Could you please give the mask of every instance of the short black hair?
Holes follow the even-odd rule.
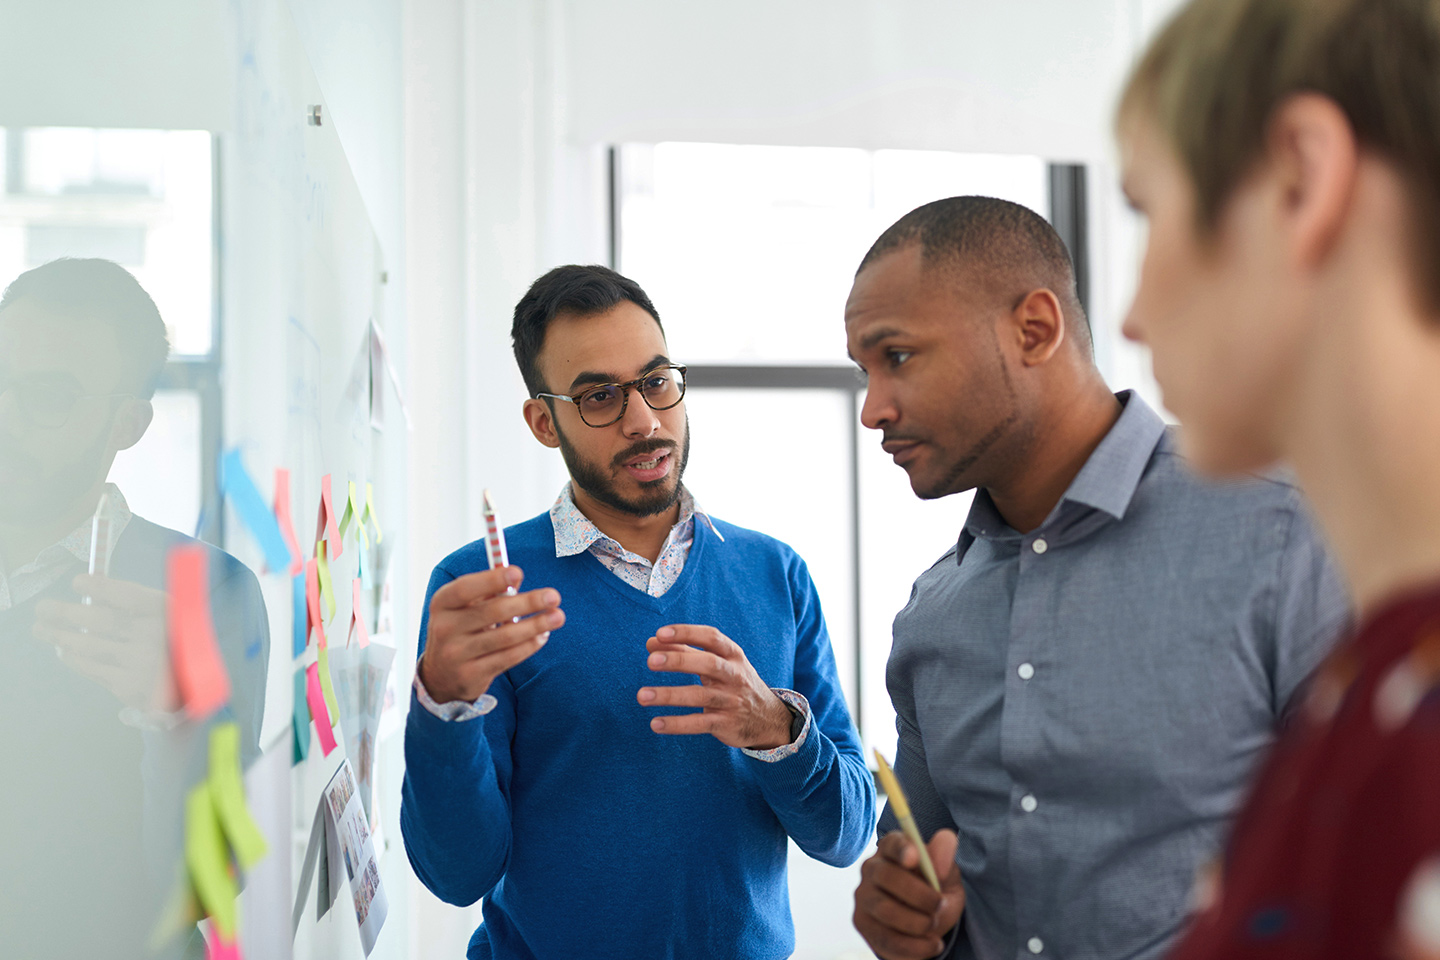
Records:
[[[1046,219],[1023,205],[992,197],[959,196],[926,203],[902,217],[876,240],[857,269],[857,275],[882,256],[919,242],[924,265],[956,266],[975,271],[989,287],[1010,292],[1024,286],[1027,291],[1043,287],[1053,291],[1067,316],[1079,317],[1078,331],[1088,347],[1092,342],[1088,320],[1079,301],[1073,262],[1063,240]]]
[[[527,389],[532,398],[547,390],[538,369],[538,359],[549,324],[560,314],[587,316],[604,313],[623,301],[630,301],[646,311],[664,331],[658,313],[648,297],[638,284],[609,268],[597,265],[566,265],[552,269],[534,282],[515,308],[511,334],[515,357]]]
[[[154,301],[129,271],[113,261],[96,258],[59,258],[23,273],[10,283],[0,298],[0,311],[22,299],[31,299],[79,320],[93,322],[109,328],[113,332],[120,347],[121,358],[131,369],[130,382],[137,396],[150,400],[154,393],[170,351],[166,329]]]

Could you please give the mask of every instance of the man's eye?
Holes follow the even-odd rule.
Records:
[[[896,350],[887,350],[886,355],[887,363],[892,367],[897,367],[903,364],[913,355],[910,351]]]
[[[582,396],[581,403],[592,406],[602,406],[613,401],[616,396],[616,388],[609,386],[605,386],[590,391]]]

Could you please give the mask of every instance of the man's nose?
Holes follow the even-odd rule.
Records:
[[[880,429],[897,421],[899,412],[890,393],[872,379],[865,392],[860,414],[861,424],[870,429]]]
[[[660,428],[660,422],[656,413],[646,402],[636,386],[628,389],[628,397],[625,412],[620,421],[623,434],[628,437],[643,439],[651,436]]]

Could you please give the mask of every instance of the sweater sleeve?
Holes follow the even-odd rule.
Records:
[[[857,859],[870,841],[875,822],[875,788],[844,698],[817,593],[803,561],[794,556],[787,575],[796,619],[796,641],[793,688],[808,700],[811,716],[810,729],[796,753],[773,763],[754,758],[748,760],[769,805],[791,838],[812,858],[834,866],[847,866]]]
[[[447,721],[420,707],[413,693],[404,736],[406,769],[402,786],[401,830],[409,860],[417,876],[437,897],[451,904],[466,906],[487,895],[504,874],[512,845],[509,790],[512,767],[511,745],[515,721],[515,694],[506,675],[499,676],[488,691],[496,700],[495,708],[483,716],[463,721]],[[422,611],[419,641],[420,653],[425,649],[430,597],[456,576],[441,565],[432,574]]]

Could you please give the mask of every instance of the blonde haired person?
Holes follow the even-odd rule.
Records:
[[[1148,249],[1125,333],[1150,345],[1167,404],[1182,420],[1187,453],[1210,474],[1238,474],[1282,459],[1291,463],[1341,561],[1358,606],[1360,624],[1315,675],[1304,708],[1276,745],[1232,834],[1226,860],[1200,889],[1200,910],[1174,956],[1179,960],[1218,958],[1431,958],[1440,956],[1440,6],[1428,0],[1198,0],[1185,7],[1154,41],[1129,81],[1118,115],[1126,194],[1149,221]]]

